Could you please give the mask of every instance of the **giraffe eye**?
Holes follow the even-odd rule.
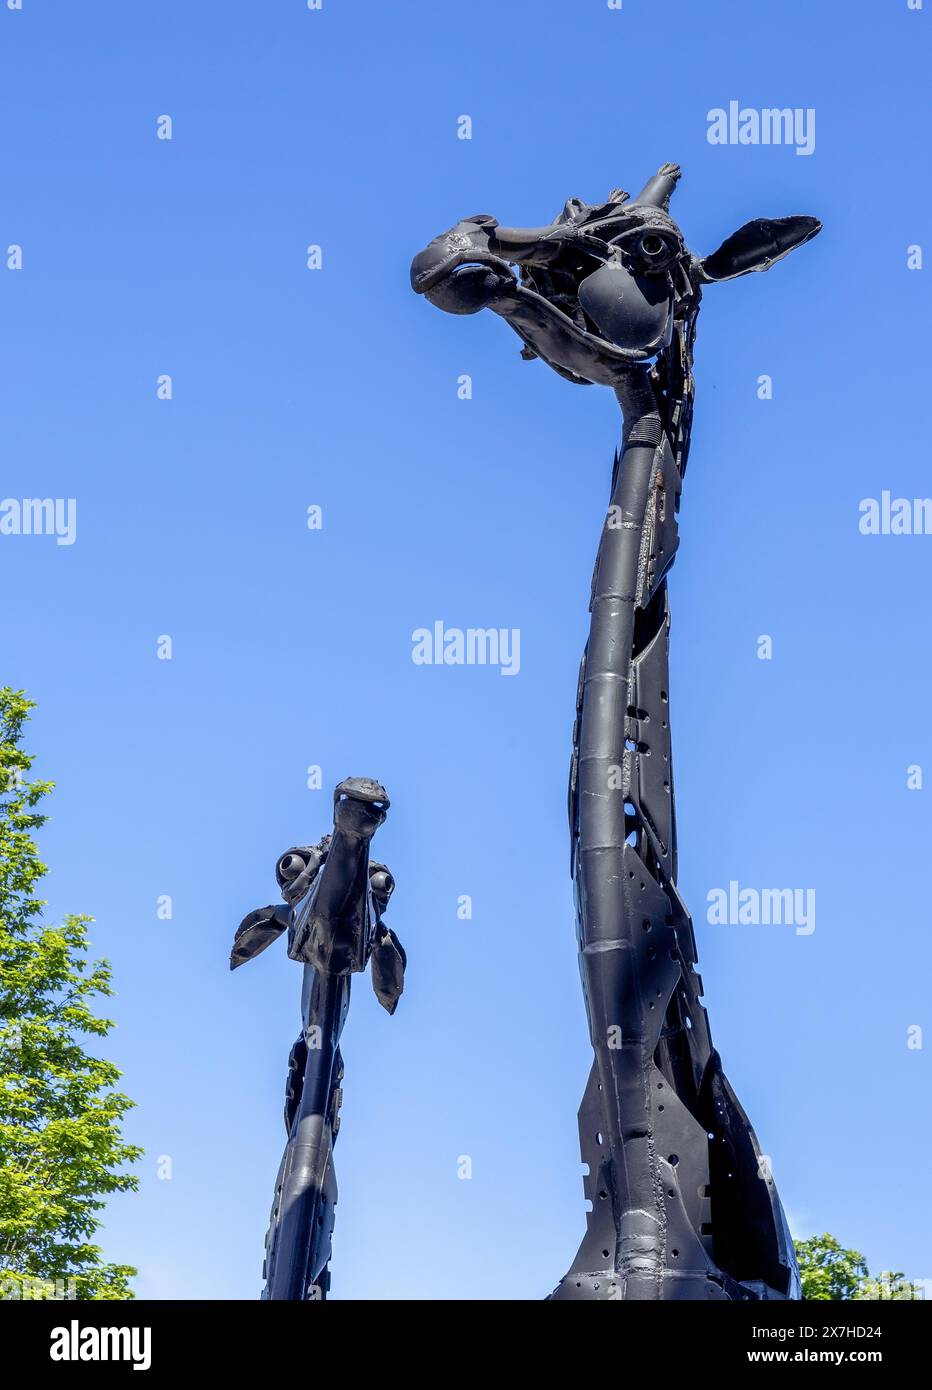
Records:
[[[667,269],[682,254],[683,248],[681,241],[672,231],[651,227],[632,230],[618,239],[618,244],[633,264],[631,268],[642,273],[658,273]]]
[[[651,230],[643,233],[630,243],[629,250],[647,272],[660,271],[668,268],[681,252],[682,248],[674,238],[657,231]]]
[[[374,894],[380,897],[388,898],[394,890],[395,884],[393,877],[387,869],[378,869],[370,874],[370,883]]]

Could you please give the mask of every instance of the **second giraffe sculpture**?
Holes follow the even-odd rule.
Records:
[[[266,1243],[264,1300],[310,1301],[326,1300],[330,1285],[331,1240],[337,1192],[332,1155],[339,1127],[344,1069],[339,1043],[349,1010],[351,978],[369,968],[375,994],[389,1014],[393,1014],[403,990],[406,959],[403,947],[382,918],[395,885],[387,866],[369,859],[370,841],[384,821],[390,804],[383,786],[372,779],[351,777],[338,784],[334,794],[334,829],[316,845],[293,847],[279,857],[275,873],[285,902],[251,911],[238,926],[230,959],[231,970],[253,959],[286,931],[289,958],[303,965],[302,1030],[290,1053],[285,1102],[286,1147],[278,1173]]]
[[[570,1269],[550,1297],[575,1300],[780,1299],[800,1297],[793,1245],[768,1165],[710,1041],[691,919],[679,895],[669,716],[667,575],[678,545],[677,513],[688,451],[693,401],[692,357],[702,286],[768,267],[819,232],[819,221],[803,216],[749,222],[704,259],[690,252],[668,209],[680,168],[666,164],[635,199],[616,189],[601,206],[571,199],[550,226],[513,230],[484,214],[468,218],[433,241],[412,263],[412,287],[445,311],[466,315],[487,306],[510,322],[523,342],[522,357],[539,357],[571,382],[613,387],[623,412],[622,446],[615,455],[609,508],[601,536],[592,587],[590,633],[580,672],[568,801],[580,958],[594,1062],[578,1116],[589,1203],[586,1233]]]

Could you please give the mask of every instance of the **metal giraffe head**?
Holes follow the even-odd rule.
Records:
[[[333,957],[342,963],[333,972],[342,974],[364,969],[370,962],[373,986],[381,1004],[392,1014],[402,993],[406,955],[399,941],[382,919],[396,883],[387,866],[368,858],[368,843],[385,820],[390,803],[383,785],[370,778],[347,778],[334,791],[334,833],[326,835],[314,846],[294,846],[278,857],[275,874],[284,902],[249,912],[236,931],[230,962],[231,970],[254,958],[287,930],[290,958],[320,967],[323,949],[336,943],[340,948]],[[329,874],[333,881],[324,904],[319,900]],[[355,871],[361,865],[362,880]]]
[[[523,340],[523,357],[539,357],[572,383],[618,386],[634,365],[655,361],[658,379],[669,377],[675,361],[687,392],[694,323],[703,286],[767,268],[818,233],[822,224],[810,215],[754,220],[741,227],[710,255],[699,258],[687,248],[683,234],[669,212],[670,199],[680,176],[679,165],[665,164],[635,199],[617,188],[601,206],[570,199],[551,225],[535,228],[504,228],[488,214],[468,218],[437,238],[413,260],[411,275],[413,288],[445,311],[466,315],[488,306],[507,320]]]

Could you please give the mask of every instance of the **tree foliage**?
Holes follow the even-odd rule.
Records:
[[[869,1274],[867,1262],[859,1251],[845,1248],[828,1232],[797,1242],[795,1247],[801,1276],[803,1298],[807,1300],[849,1300],[872,1301],[891,1299],[914,1300],[921,1297],[917,1287],[901,1273],[885,1271],[873,1277]]]
[[[53,784],[27,778],[34,760],[20,747],[23,730],[33,704],[23,693],[6,687],[0,689],[0,1292],[6,1297],[40,1296],[43,1282],[62,1296],[94,1300],[132,1298],[128,1279],[137,1272],[130,1266],[106,1263],[93,1239],[108,1195],[136,1188],[137,1180],[127,1169],[142,1152],[122,1139],[120,1120],[133,1103],[113,1088],[121,1074],[114,1064],[85,1050],[91,1039],[105,1037],[114,1024],[94,1014],[92,1000],[112,993],[110,968],[105,961],[88,962],[87,916],[69,915],[57,926],[44,923],[38,885],[46,871],[32,835],[47,819],[36,809]]]
[[[867,1262],[860,1252],[842,1247],[836,1239],[827,1233],[796,1242],[796,1252],[801,1274],[803,1298],[809,1300],[849,1300],[854,1298],[861,1281],[868,1276]]]
[[[920,1300],[922,1296],[915,1283],[911,1281],[901,1272],[881,1271],[878,1275],[865,1278],[854,1295],[854,1299],[875,1301],[882,1300]]]

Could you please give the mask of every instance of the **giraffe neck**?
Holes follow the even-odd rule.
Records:
[[[595,1063],[596,1088],[580,1115],[597,1133],[583,1137],[584,1155],[595,1178],[590,1195],[603,1227],[583,1262],[589,1270],[609,1250],[622,1298],[662,1299],[671,1261],[666,1194],[677,1191],[677,1176],[659,1149],[654,1117],[659,1074],[654,1062],[685,964],[694,958],[689,918],[678,910],[669,718],[667,573],[677,547],[676,508],[680,476],[647,367],[627,373],[616,392],[623,411],[622,447],[615,461],[610,505],[601,535],[592,591],[590,633],[583,664],[578,713],[573,833],[581,969]]]
[[[592,586],[590,632],[581,674],[575,736],[574,868],[578,879],[586,864],[586,857],[595,854],[592,864],[604,862],[609,851],[620,853],[632,836],[658,882],[675,881],[674,845],[668,716],[666,575],[678,545],[676,515],[680,481],[647,368],[636,368],[629,373],[615,391],[623,409],[623,444],[615,460],[610,503],[602,530]],[[580,919],[581,937],[600,931],[599,918],[614,915],[614,905],[586,895]]]
[[[792,1252],[775,1189],[759,1176],[760,1151],[749,1123],[721,1070],[703,1009],[692,926],[676,887],[676,843],[669,711],[667,575],[678,545],[676,513],[688,443],[691,384],[686,353],[683,368],[632,369],[616,388],[624,419],[621,451],[616,453],[609,510],[601,535],[592,589],[590,633],[581,668],[570,787],[570,815],[580,966],[595,1064],[578,1114],[585,1192],[591,1203],[586,1236],[554,1298],[631,1299],[782,1297],[792,1284]]]

